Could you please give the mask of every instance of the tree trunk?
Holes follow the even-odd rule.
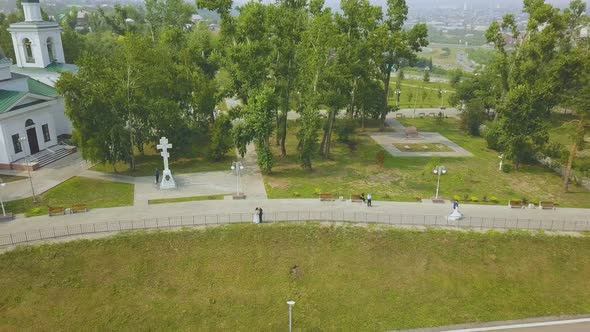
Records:
[[[357,80],[356,77],[353,81],[353,85],[351,93],[351,101],[350,106],[348,112],[348,117],[353,118],[354,114],[355,101],[356,93]]]
[[[284,113],[283,122],[283,127],[281,139],[281,156],[282,158],[286,157],[287,154],[286,149],[286,145],[287,125],[287,114],[288,110],[287,109]]]
[[[129,124],[130,144],[130,168],[131,172],[135,172],[135,162],[134,153],[133,148],[134,150],[134,145],[133,126],[132,115],[129,108],[131,96],[130,98],[130,87],[131,83],[130,80],[131,72],[131,68],[132,67],[128,66],[127,75],[127,110],[129,115],[128,126]]]
[[[574,142],[569,156],[565,174],[564,178],[563,189],[564,193],[568,193],[569,179],[571,175],[572,168],[576,153],[577,149],[577,142]]]
[[[280,144],[281,135],[280,133],[281,131],[281,127],[280,114],[278,110],[277,109],[275,113],[276,115],[276,136],[275,134],[276,140],[276,145],[279,146]]]
[[[388,97],[389,87],[391,75],[391,67],[387,65],[387,72],[384,81],[384,100],[383,102],[379,130],[383,132],[385,125],[385,121],[387,113],[388,107]]]
[[[361,109],[361,128],[363,132],[365,128],[365,110],[363,106]]]
[[[335,110],[331,110],[329,113],[328,120],[328,125],[324,133],[324,137],[322,143],[322,156],[325,158],[329,158],[331,143],[331,136],[333,128],[336,112]]]

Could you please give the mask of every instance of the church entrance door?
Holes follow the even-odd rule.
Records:
[[[29,150],[31,155],[35,154],[35,153],[39,152],[39,148],[36,131],[35,127],[27,129],[27,136],[29,144],[30,150]]]

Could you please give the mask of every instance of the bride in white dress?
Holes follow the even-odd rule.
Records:
[[[257,208],[256,207],[255,212],[253,216],[253,223],[258,224],[260,223],[260,221],[259,208]]]

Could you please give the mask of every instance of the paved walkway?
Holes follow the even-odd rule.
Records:
[[[39,195],[44,192],[71,178],[80,174],[92,165],[83,160],[80,153],[77,152],[70,155],[31,173],[35,194]],[[31,197],[32,195],[30,179],[21,180],[7,183],[2,189],[0,193],[4,201],[8,201]],[[1,171],[0,174],[3,173],[11,175],[16,175],[28,177],[28,171]]]
[[[428,132],[419,132],[420,138],[407,138],[405,134],[405,127],[395,119],[389,118],[385,120],[387,125],[395,130],[394,132],[382,132],[371,134],[371,138],[380,145],[393,156],[402,157],[469,157],[473,156],[471,153],[438,133]],[[401,151],[393,145],[396,144],[409,144],[407,143],[418,144],[442,144],[453,150],[452,152],[411,152]]]
[[[430,216],[428,223],[434,225],[448,215],[451,211],[451,203],[445,204],[386,202],[374,201],[370,208],[360,203],[352,203],[347,201],[321,202],[317,199],[254,199],[250,200],[221,200],[199,201],[141,206],[122,207],[99,209],[93,209],[86,213],[73,214],[53,217],[45,216],[26,218],[18,218],[12,221],[0,223],[0,234],[6,234],[34,230],[41,228],[58,227],[69,225],[125,220],[136,220],[154,218],[164,218],[210,214],[219,214],[240,213],[251,214],[256,207],[262,207],[267,214],[292,211],[334,213],[362,213],[367,212],[391,215]],[[468,224],[471,218],[475,221],[473,226],[477,226],[476,222],[495,220],[497,225],[504,225],[504,217],[508,220],[520,220],[522,228],[526,228],[529,224],[523,223],[530,219],[547,221],[546,228],[549,228],[554,220],[576,220],[579,229],[590,226],[587,209],[572,209],[562,208],[555,210],[523,209],[511,209],[505,206],[467,205],[461,205],[461,211],[465,216],[463,223]],[[562,223],[556,222],[555,228],[561,227]],[[486,228],[491,228],[491,224],[487,224]]]
[[[442,327],[438,327],[419,329],[405,330],[405,332],[473,332],[494,331],[537,332],[560,332],[564,331],[573,332],[582,332],[590,331],[590,318],[587,316],[564,316],[562,317],[544,317],[520,320],[516,320],[500,322],[492,322],[472,324],[465,324]]]

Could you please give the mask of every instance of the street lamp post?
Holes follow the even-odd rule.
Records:
[[[443,104],[444,106],[444,94],[448,92],[446,90],[442,90],[441,88],[440,92],[441,96],[441,107],[439,108],[443,109],[444,108]]]
[[[447,173],[445,166],[443,166],[439,165],[438,167],[437,165],[433,172],[436,176],[437,174],[437,183],[436,194],[435,199],[438,199],[439,195],[440,177],[442,173],[443,175]]]
[[[396,96],[396,106],[400,107],[399,106],[399,105],[401,90],[399,88],[396,88],[395,92]]]
[[[231,166],[231,170],[235,170],[236,172],[236,197],[240,197],[240,180],[241,172],[244,168],[244,167],[240,161],[235,161],[237,162],[233,162]]]
[[[30,182],[32,194],[33,203],[37,203],[36,195],[35,195],[33,183],[31,174],[29,160],[30,162],[30,155],[26,147],[27,144],[24,144],[25,141],[27,141],[27,137],[20,137],[19,140],[21,142],[21,146],[23,146],[25,150],[25,163],[27,167],[28,175]]]
[[[5,207],[4,206],[3,202],[2,195],[0,195],[0,202],[2,210],[3,216],[6,217]],[[0,179],[0,187],[5,187],[6,183],[4,182]]]
[[[295,301],[287,301],[287,303],[289,306],[289,332],[292,332],[292,309],[295,303]]]

